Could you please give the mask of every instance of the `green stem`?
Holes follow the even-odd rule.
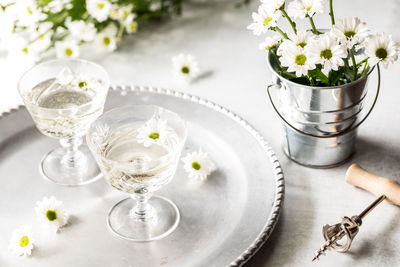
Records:
[[[312,32],[315,34],[319,34],[319,33],[316,28],[314,23],[313,18],[307,15],[307,17],[308,17],[312,28]]]
[[[353,69],[353,72],[354,82],[357,78],[357,66],[354,54],[352,50],[350,49],[348,49],[349,54],[350,54],[353,66],[352,65]]]
[[[329,14],[331,18],[331,22],[333,26],[335,23],[334,13],[333,10],[333,6],[332,1],[334,0],[329,0],[329,6],[330,10]]]
[[[315,86],[315,84],[313,78],[308,75],[305,77],[307,77],[310,83],[310,86]]]
[[[51,27],[50,29],[41,34],[40,34],[36,37],[27,43],[30,44],[31,44],[35,42],[39,39],[42,37],[40,36],[43,36],[50,32],[52,29]]]
[[[368,57],[364,59],[358,63],[357,62],[357,66],[360,66],[364,63],[368,61],[369,57]]]
[[[273,56],[279,70],[280,71],[282,71],[282,66],[281,68],[280,62],[275,52],[275,51],[270,50],[270,51]]]
[[[366,67],[367,69],[368,62],[366,61],[363,68],[362,72],[362,76],[365,75]]]
[[[271,30],[275,31],[281,34],[284,39],[289,39],[286,33],[281,30],[278,26],[274,27],[271,27]]]
[[[122,38],[124,31],[125,28],[123,24],[122,23],[120,27],[116,38],[117,38],[117,41],[121,41],[122,39]]]
[[[297,31],[295,22],[293,22],[293,21],[288,15],[284,9],[283,7],[281,10],[283,16],[287,19],[291,26],[295,34],[297,34]]]

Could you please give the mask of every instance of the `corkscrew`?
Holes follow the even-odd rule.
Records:
[[[318,260],[321,255],[325,255],[325,252],[331,248],[339,252],[345,252],[349,250],[351,245],[354,238],[357,234],[362,223],[363,218],[387,197],[383,195],[377,199],[363,211],[359,215],[355,215],[349,218],[348,216],[343,217],[341,222],[333,225],[325,225],[322,231],[324,237],[326,241],[315,253],[315,255],[312,261]],[[346,236],[346,242],[342,244],[342,243],[337,242]]]
[[[354,163],[348,170],[346,174],[346,182],[364,189],[371,192],[379,197],[364,210],[359,215],[355,215],[351,217],[344,216],[341,222],[333,225],[325,225],[322,230],[324,238],[326,241],[315,253],[312,261],[318,260],[320,256],[325,254],[327,250],[333,249],[338,252],[345,252],[349,250],[354,239],[358,232],[364,218],[367,215],[385,199],[396,205],[400,205],[400,185],[394,181],[387,178],[379,177],[364,170]],[[345,238],[346,238],[345,242],[338,242]]]

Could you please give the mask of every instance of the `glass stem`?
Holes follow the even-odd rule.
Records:
[[[148,200],[152,197],[152,193],[136,193],[131,195],[131,198],[135,200],[136,201],[136,205],[131,209],[130,214],[129,214],[131,218],[142,221],[147,221],[154,218],[154,214],[152,206],[148,204]]]
[[[68,139],[60,139],[60,143],[62,147],[66,149],[66,152],[62,159],[62,164],[67,167],[72,168],[82,165],[82,158],[80,154],[78,149],[81,144],[82,144],[82,139],[83,138],[79,137],[78,138]]]

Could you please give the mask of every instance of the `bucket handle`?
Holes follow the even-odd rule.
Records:
[[[270,92],[270,88],[274,87],[279,88],[281,88],[281,86],[275,83],[272,83],[267,86],[266,91],[272,106],[275,111],[278,115],[285,123],[287,125],[292,129],[299,133],[310,137],[321,138],[328,138],[337,137],[345,134],[357,128],[368,118],[376,104],[379,95],[380,89],[381,80],[380,69],[379,64],[377,64],[378,78],[376,94],[373,102],[371,106],[371,107],[363,119],[360,120],[357,124],[352,127],[348,128],[342,132],[331,135],[321,136],[316,135],[308,133],[298,129],[288,122],[285,118],[279,111],[274,102]]]

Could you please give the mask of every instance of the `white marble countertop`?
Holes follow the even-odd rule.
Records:
[[[395,178],[400,182],[400,124],[397,116],[400,112],[400,89],[397,82],[400,67],[398,63],[383,71],[382,92],[373,114],[360,129],[357,152],[351,161],[339,167],[325,170],[302,167],[287,159],[281,149],[281,123],[268,102],[265,92],[265,86],[269,81],[271,75],[266,65],[264,51],[258,50],[258,44],[263,39],[254,36],[245,28],[251,21],[250,12],[257,9],[257,1],[239,9],[234,7],[234,1],[191,1],[185,5],[183,16],[149,28],[126,40],[117,52],[106,56],[84,54],[83,57],[93,60],[103,65],[110,73],[113,83],[122,84],[150,85],[176,89],[204,97],[225,106],[246,119],[262,133],[277,153],[282,165],[286,180],[286,195],[284,207],[280,220],[270,239],[245,266],[397,266],[400,261],[400,208],[384,202],[366,218],[350,251],[342,254],[331,251],[317,263],[311,263],[313,253],[323,242],[321,230],[323,225],[339,222],[341,217],[357,214],[376,198],[370,194],[346,184],[344,180],[344,174],[350,163],[357,163],[370,171],[383,176]],[[396,40],[400,41],[400,29],[397,25],[400,2],[395,0],[368,1],[355,0],[351,1],[335,1],[336,17],[356,15],[367,22],[372,29],[391,33]],[[202,78],[190,85],[180,83],[171,75],[171,57],[182,52],[191,53],[197,57],[205,72]],[[15,83],[0,89],[0,108],[3,111],[20,100],[15,93]],[[329,25],[329,16],[319,17],[316,22],[320,29]]]

